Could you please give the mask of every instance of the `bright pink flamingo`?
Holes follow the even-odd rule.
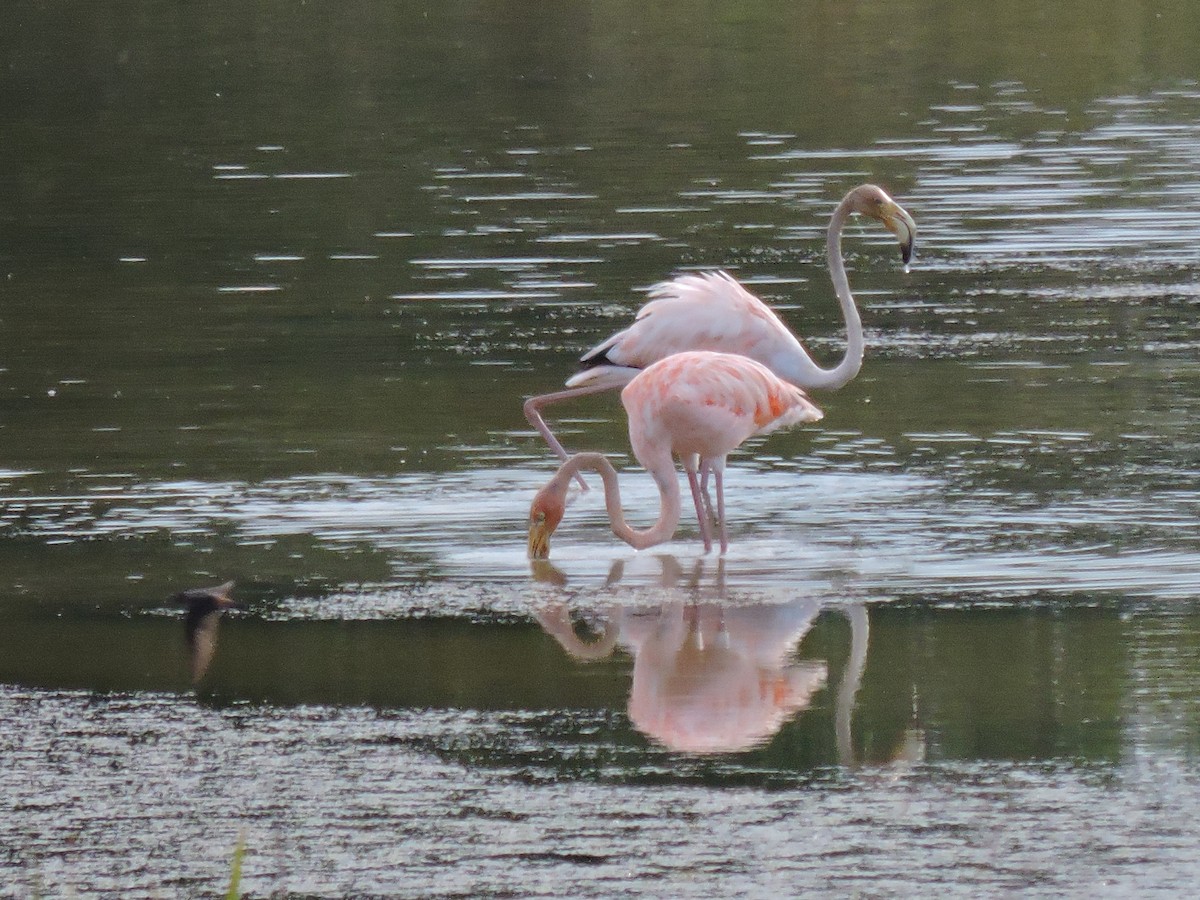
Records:
[[[722,553],[728,549],[722,476],[727,455],[751,437],[800,423],[820,420],[822,413],[799,388],[779,378],[763,365],[744,356],[706,351],[687,351],[670,356],[641,370],[623,389],[620,396],[628,414],[630,441],[635,457],[656,481],[660,496],[659,519],[647,529],[634,529],[624,519],[616,470],[602,453],[586,452],[569,457],[534,498],[530,511],[529,556],[535,559],[548,558],[550,538],[563,517],[570,480],[582,469],[597,470],[603,481],[607,508],[613,533],[639,550],[670,540],[681,518],[681,496],[672,455],[680,457],[688,478],[706,552],[713,548],[705,492],[700,486],[698,472],[713,472],[717,497],[716,516]]]
[[[567,390],[528,398],[523,407],[526,416],[560,458],[569,456],[543,419],[540,408],[559,401],[623,387],[647,366],[672,354],[690,350],[708,350],[739,354],[759,361],[786,382],[805,388],[835,389],[848,383],[860,370],[863,354],[863,335],[860,317],[851,292],[841,251],[841,235],[848,218],[856,213],[876,219],[897,236],[905,265],[910,260],[917,227],[911,216],[879,187],[867,183],[850,191],[834,211],[827,234],[827,260],[832,281],[847,327],[847,348],[841,361],[832,368],[822,368],[809,355],[800,342],[772,310],[724,271],[685,275],[654,285],[649,300],[638,312],[634,323],[588,351],[581,359],[584,369],[566,382]]]

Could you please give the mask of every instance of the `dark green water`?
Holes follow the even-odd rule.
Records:
[[[256,896],[677,896],[1184,893],[1197,881],[1200,474],[1200,82],[1200,10],[1186,2],[896,3],[704,4],[687,11],[622,3],[273,4],[9,5],[0,35],[0,877],[0,896],[209,896],[224,889],[239,831],[248,843],[243,888]],[[836,360],[845,336],[824,268],[824,226],[842,193],[868,179],[884,185],[919,221],[918,257],[905,275],[886,232],[856,223],[844,245],[868,340],[863,373],[842,391],[818,396],[825,420],[754,444],[729,461],[730,555],[703,558],[692,522],[660,550],[636,555],[610,535],[597,491],[574,502],[555,542],[554,566],[531,569],[524,552],[527,504],[554,464],[521,416],[521,399],[559,386],[583,351],[630,320],[651,284],[681,270],[725,266],[777,308],[818,358]],[[656,493],[630,461],[621,408],[611,395],[554,409],[565,444],[610,452],[626,472],[626,504],[649,520]],[[237,580],[210,670],[193,690],[176,590]]]

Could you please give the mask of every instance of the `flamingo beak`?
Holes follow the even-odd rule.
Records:
[[[903,262],[906,266],[910,263],[913,252],[917,228],[914,220],[909,213],[891,198],[882,210],[881,221],[898,239]]]
[[[531,519],[529,531],[528,550],[528,555],[531,560],[544,560],[549,558],[550,540],[553,530],[545,516],[541,515]]]

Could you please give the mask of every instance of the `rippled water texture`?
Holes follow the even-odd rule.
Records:
[[[1200,509],[1200,90],[1194,69],[1200,14],[1185,4],[997,2],[960,8],[900,0],[883,9],[710,10],[699,18],[623,5],[446,4],[438,8],[150,5],[128,20],[16,4],[0,41],[0,749],[0,896],[211,896],[225,891],[239,834],[246,842],[242,887],[253,896],[692,896],[1085,894],[1181,896],[1197,882]],[[663,547],[637,554],[612,537],[599,489],[574,497],[546,565],[525,558],[528,503],[555,463],[520,414],[523,398],[558,388],[586,349],[629,322],[652,283],[678,272],[726,267],[774,306],[821,361],[837,361],[846,338],[824,265],[824,231],[838,198],[864,180],[883,184],[918,220],[917,258],[906,273],[889,233],[856,220],[843,242],[868,344],[862,374],[843,390],[816,396],[824,421],[752,443],[729,459],[729,554],[703,557],[693,521]],[[618,400],[606,395],[550,408],[565,445],[612,455],[633,520],[651,522],[658,494],[632,459]],[[233,579],[238,606],[215,623],[216,653],[196,685],[176,591]]]

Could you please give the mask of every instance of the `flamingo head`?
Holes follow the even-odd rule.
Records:
[[[554,478],[536,494],[530,508],[528,554],[530,559],[539,560],[548,559],[550,539],[563,518],[566,502],[566,488],[569,483],[569,479]]]
[[[903,262],[907,266],[911,259],[917,230],[915,222],[909,213],[905,210],[882,189],[876,185],[864,184],[850,192],[851,211],[877,219],[896,236],[899,242]]]

